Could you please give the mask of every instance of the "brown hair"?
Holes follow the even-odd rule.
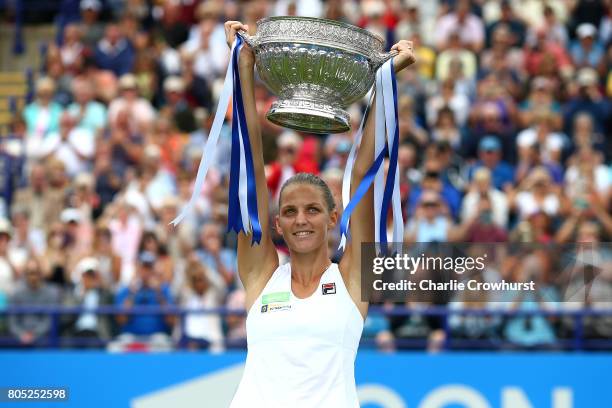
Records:
[[[318,188],[321,192],[323,196],[326,206],[329,212],[333,211],[336,207],[334,198],[332,193],[328,185],[319,177],[313,174],[307,173],[298,173],[286,180],[281,188],[279,196],[279,207],[282,200],[282,194],[285,188],[290,185],[295,184],[307,184],[312,185]]]

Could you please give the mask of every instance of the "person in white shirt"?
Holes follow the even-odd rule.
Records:
[[[339,221],[333,196],[328,186],[318,176],[300,172],[285,182],[280,192],[279,211],[274,223],[276,230],[283,238],[290,254],[290,262],[279,266],[279,256],[273,243],[269,215],[269,194],[264,173],[262,141],[254,93],[254,52],[247,45],[241,49],[239,65],[248,130],[255,166],[259,218],[263,237],[258,244],[251,244],[252,232],[238,234],[238,272],[246,292],[248,354],[243,376],[230,408],[294,406],[299,407],[359,407],[354,376],[354,362],[369,304],[361,300],[361,243],[374,241],[374,204],[372,188],[356,206],[351,221],[351,238],[339,264],[331,263],[327,240]],[[371,166],[374,155],[374,115],[370,114],[365,126],[363,139],[353,170],[353,191]],[[391,48],[399,53],[394,58],[395,71],[399,71],[415,62],[412,42],[400,41]],[[228,45],[233,44],[237,30],[249,30],[241,22],[231,21],[225,23]]]

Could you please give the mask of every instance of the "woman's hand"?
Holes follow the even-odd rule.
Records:
[[[397,73],[416,62],[416,58],[414,54],[413,45],[413,41],[402,40],[392,46],[391,51],[395,50],[399,52],[394,58],[394,64],[395,72]]]
[[[245,25],[238,21],[227,21],[224,25],[226,36],[226,41],[229,47],[231,48],[236,36],[236,32],[242,30],[248,32],[248,25]],[[239,63],[240,67],[253,68],[255,61],[255,57],[253,52],[251,48],[246,43],[241,49],[239,59]]]

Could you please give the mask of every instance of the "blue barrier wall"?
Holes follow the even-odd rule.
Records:
[[[362,352],[357,357],[356,375],[362,408],[612,408],[612,395],[609,384],[612,354],[494,354],[490,353],[429,355],[416,353],[385,354]],[[69,388],[69,402],[56,402],[0,403],[0,407],[117,408],[121,407],[140,408],[221,408],[227,406],[241,374],[245,353],[228,353],[217,355],[197,353],[141,354],[110,354],[99,352],[2,352],[0,356],[0,386],[65,386]]]

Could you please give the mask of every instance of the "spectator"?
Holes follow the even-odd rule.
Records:
[[[106,26],[104,36],[97,44],[94,53],[94,59],[99,69],[112,71],[118,77],[128,73],[133,67],[135,56],[133,46],[123,33],[121,27],[116,24],[110,24]]]
[[[75,286],[73,294],[64,303],[71,306],[78,306],[84,309],[80,314],[76,315],[71,330],[76,338],[82,338],[100,340],[106,340],[110,339],[111,333],[111,328],[108,316],[104,314],[98,314],[92,311],[99,307],[111,305],[113,300],[111,292],[105,286],[99,270],[100,264],[96,258],[87,257],[81,260],[74,270]]]
[[[581,23],[576,30],[576,35],[578,40],[571,45],[570,52],[573,60],[574,66],[578,68],[587,67],[597,68],[602,60],[605,52],[602,44],[598,42],[597,29],[593,24],[587,23]]]
[[[399,20],[396,25],[394,33],[396,40],[403,39],[409,39],[418,36],[425,44],[430,45],[434,43],[432,36],[435,30],[430,23],[432,21],[420,17],[420,2],[417,0],[402,0],[399,13]],[[417,60],[421,60],[420,59],[417,55]]]
[[[123,128],[126,119],[129,124],[129,130],[135,134],[143,134],[148,130],[155,117],[155,113],[149,101],[139,96],[138,91],[136,77],[132,74],[125,74],[119,78],[120,97],[116,98],[109,104],[108,115],[108,119],[111,124],[116,124],[116,121],[120,121],[118,127]],[[124,111],[128,118],[119,118],[119,116]]]
[[[63,39],[59,52],[63,68],[68,74],[73,75],[77,74],[83,66],[83,62],[86,50],[84,45],[81,40],[83,34],[80,27],[76,24],[69,24],[64,28]]]
[[[585,67],[577,71],[576,80],[578,87],[578,93],[574,96],[566,103],[564,113],[564,130],[568,133],[576,115],[582,112],[588,113],[592,117],[595,131],[605,133],[609,126],[608,122],[611,108],[608,100],[604,99],[598,88],[599,82],[599,78],[597,73],[593,68]]]
[[[228,348],[244,347],[246,344],[246,317],[240,312],[245,310],[245,293],[244,289],[236,289],[228,295],[225,306],[232,313],[227,315],[226,320],[227,332],[226,336]]]
[[[569,140],[567,136],[554,130],[554,117],[546,110],[534,111],[532,126],[520,132],[517,136],[517,146],[518,150],[525,149],[529,149],[537,145],[540,153],[539,162],[547,166],[552,174],[555,182],[560,183],[563,175],[563,171],[561,165],[562,153],[569,148]]]
[[[77,127],[77,118],[68,112],[64,112],[60,119],[60,127],[58,132],[52,132],[47,135],[42,143],[32,147],[30,151],[30,157],[33,159],[43,159],[48,157],[52,157],[63,163],[69,177],[73,177],[77,174],[88,170],[89,161],[95,153],[95,144],[94,135],[89,129]]]
[[[267,172],[267,179],[268,187],[273,197],[277,198],[280,192],[280,188],[286,180],[295,174],[302,172],[319,173],[316,170],[316,164],[297,160],[298,155],[303,143],[302,139],[293,131],[287,130],[277,139],[278,151],[278,155],[277,160],[269,165]]]
[[[211,272],[196,257],[190,260],[187,265],[187,284],[181,296],[181,306],[190,309],[208,309],[221,307],[225,291],[225,284],[219,275]],[[223,349],[223,339],[222,322],[219,315],[193,313],[185,315],[184,328],[184,339],[189,349],[209,349],[213,351],[219,351]]]
[[[519,106],[519,123],[521,127],[529,127],[534,121],[534,113],[548,111],[552,117],[551,120],[555,129],[561,129],[562,125],[561,110],[561,106],[555,98],[553,85],[549,79],[542,76],[538,76],[531,81],[530,87],[530,91],[526,99]]]
[[[506,228],[508,220],[508,203],[506,195],[501,191],[493,187],[491,180],[491,171],[485,167],[481,167],[476,170],[473,175],[473,180],[469,191],[465,196],[462,203],[462,207],[461,218],[464,222],[472,218],[479,209],[478,204],[484,197],[490,202],[489,209],[492,212],[486,217],[490,216],[490,222],[494,223],[501,228]]]
[[[467,47],[461,42],[459,31],[454,31],[449,34],[449,37],[443,51],[439,53],[436,62],[436,78],[440,81],[447,79],[451,70],[451,64],[459,64],[461,67],[461,71],[464,77],[472,80],[476,75],[478,66],[477,63],[476,54]]]
[[[129,311],[135,306],[156,306],[160,307],[172,305],[173,301],[170,294],[170,289],[168,285],[163,283],[156,267],[157,258],[153,253],[144,252],[139,255],[137,273],[129,286],[122,287],[117,293],[115,304]],[[126,333],[138,336],[148,336],[161,333],[170,335],[170,329],[174,322],[174,316],[162,313],[156,314],[145,314],[123,315],[117,316],[117,320],[121,327],[121,333]]]
[[[480,18],[470,12],[470,0],[460,0],[456,2],[455,10],[441,17],[438,21],[436,32],[436,45],[439,50],[443,50],[447,48],[449,39],[453,32],[458,32],[459,39],[461,44],[474,52],[478,52],[483,48],[485,38],[484,27]]]
[[[31,228],[30,224],[29,213],[27,209],[18,207],[14,207],[12,211],[12,215],[11,219],[14,233],[10,243],[10,251],[11,257],[15,266],[20,270],[30,256],[40,257],[44,254],[46,246],[45,237],[42,231]]]
[[[505,228],[496,223],[494,219],[494,213],[495,207],[493,206],[491,198],[489,194],[486,193],[481,195],[477,204],[475,215],[472,215],[471,224],[465,234],[465,242],[472,242],[480,243],[489,242],[506,242],[508,238],[508,235]]]
[[[470,170],[469,178],[471,179],[475,171],[482,167],[486,167],[491,173],[492,183],[495,188],[502,191],[506,191],[513,184],[514,176],[514,170],[511,165],[501,160],[501,144],[498,139],[492,136],[488,136],[480,140],[478,154],[479,160]]]
[[[421,148],[425,146],[428,140],[428,136],[427,133],[417,121],[417,117],[414,113],[414,101],[409,95],[403,95],[399,97],[398,103],[399,123],[399,136],[400,142],[406,141],[410,141]]]
[[[0,217],[8,217],[10,209],[15,197],[16,190],[24,182],[25,156],[24,142],[26,137],[25,132],[25,122],[21,116],[17,114],[13,117],[12,122],[9,127],[10,133],[4,137],[0,144],[0,212]]]
[[[72,115],[77,118],[78,126],[87,130],[97,137],[103,130],[107,123],[107,116],[106,107],[101,103],[93,99],[94,95],[94,91],[92,83],[88,80],[84,78],[75,78],[72,82],[72,92],[74,96],[74,102],[68,106],[68,112]]]
[[[165,96],[166,104],[163,112],[167,112],[168,117],[173,118],[177,125],[179,132],[186,133],[192,132],[196,128],[195,117],[185,97],[185,85],[183,79],[175,76],[172,76],[165,79],[163,84],[163,88]]]
[[[80,7],[82,23],[82,29],[83,35],[82,39],[85,46],[92,50],[93,50],[98,43],[102,38],[104,34],[104,25],[98,21],[102,6],[100,0],[80,0]]]
[[[421,195],[419,206],[416,210],[414,218],[407,224],[406,229],[405,242],[413,243],[446,242],[457,242],[463,239],[471,221],[460,226],[456,226],[448,214],[448,210],[441,201],[438,192],[427,190]]]
[[[556,336],[552,326],[545,317],[536,313],[533,315],[519,316],[510,318],[504,329],[504,337],[513,344],[518,347],[530,348],[552,346],[556,340]],[[532,311],[543,310],[547,309],[547,302],[553,302],[558,299],[547,298],[540,285],[536,285],[537,289],[535,293],[524,291],[520,291],[515,293],[510,308],[511,310]],[[520,266],[519,275],[517,281],[522,282],[538,281],[538,277],[544,267],[542,259],[535,254],[529,254],[520,261]]]
[[[135,265],[137,258],[138,248],[141,238],[143,229],[142,220],[134,206],[124,198],[112,204],[109,215],[109,229],[112,235],[112,248],[115,254],[121,258],[121,266],[120,281],[123,285],[127,285],[135,278]]]
[[[557,75],[566,76],[572,71],[571,59],[565,49],[560,45],[548,39],[547,33],[543,27],[533,32],[531,32],[526,41],[527,46],[525,52],[525,69],[530,76],[545,75],[544,70],[548,62]]]
[[[48,133],[59,131],[59,124],[62,108],[58,103],[53,101],[53,97],[55,92],[55,83],[50,77],[42,77],[37,80],[35,87],[36,97],[35,101],[26,106],[23,113],[27,128],[27,144],[39,144],[44,140]]]
[[[46,306],[59,305],[61,301],[60,293],[57,287],[52,286],[44,281],[40,264],[36,258],[31,258],[26,262],[23,274],[24,278],[16,289],[10,300],[11,306],[37,306],[41,307]],[[26,313],[24,314],[13,314],[9,316],[9,331],[18,341],[20,346],[25,347],[29,347],[43,344],[51,329],[52,319],[50,315],[37,313]]]
[[[564,47],[568,44],[568,35],[566,26],[558,19],[556,13],[554,9],[547,4],[544,8],[544,26],[548,36],[548,40],[556,43]]]
[[[219,23],[208,18],[203,20],[199,25],[199,33],[197,38],[184,44],[184,51],[193,54],[194,58],[193,65],[193,71],[195,75],[203,79],[209,84],[213,83],[215,79],[223,73],[228,62],[228,56],[225,43],[221,49],[221,43],[215,42],[214,36]]]
[[[524,67],[523,52],[520,48],[515,46],[517,38],[513,38],[513,34],[510,29],[505,25],[499,25],[492,32],[492,45],[481,53],[480,68],[487,70],[494,70],[496,65],[502,63],[505,67],[511,71],[513,75],[520,76],[524,76]]]
[[[14,292],[16,284],[21,275],[17,269],[14,266],[9,253],[9,245],[13,231],[10,222],[4,218],[0,218],[0,295],[5,299],[9,297]]]
[[[236,265],[236,255],[235,250],[223,247],[222,238],[222,230],[219,224],[212,222],[208,222],[203,225],[200,231],[198,248],[196,254],[204,266],[209,270],[211,274],[215,275],[215,279],[222,279],[228,287],[238,281],[236,279],[237,274]]]
[[[518,188],[518,193],[510,195],[510,202],[511,208],[515,209],[521,218],[525,219],[539,212],[543,212],[550,216],[557,216],[561,211],[561,201],[558,194],[558,190],[553,187],[550,174],[544,167],[537,167],[522,181]]]
[[[501,27],[506,27],[510,34],[510,46],[520,47],[524,44],[526,33],[526,26],[522,19],[521,19],[515,15],[511,1],[507,0],[502,0],[500,3],[500,15],[498,19],[486,27],[487,46],[490,46],[495,35],[493,34]]]
[[[428,126],[433,127],[437,121],[440,110],[446,107],[450,108],[454,116],[453,121],[459,128],[463,127],[466,123],[469,111],[470,102],[468,98],[465,94],[457,93],[455,89],[455,84],[453,80],[448,79],[442,82],[439,94],[429,98],[426,109]],[[460,140],[455,140],[455,147],[459,144]]]
[[[100,286],[109,290],[114,293],[118,288],[120,280],[121,264],[121,260],[117,254],[113,251],[112,244],[112,235],[110,229],[104,224],[100,223],[96,228],[94,238],[91,254],[91,257],[97,261],[97,271],[100,282]]]
[[[162,10],[162,15],[160,23],[157,29],[166,43],[172,48],[176,48],[182,44],[187,40],[189,32],[188,26],[184,24],[184,22],[180,21],[181,15],[181,5],[173,3],[164,3]]]

